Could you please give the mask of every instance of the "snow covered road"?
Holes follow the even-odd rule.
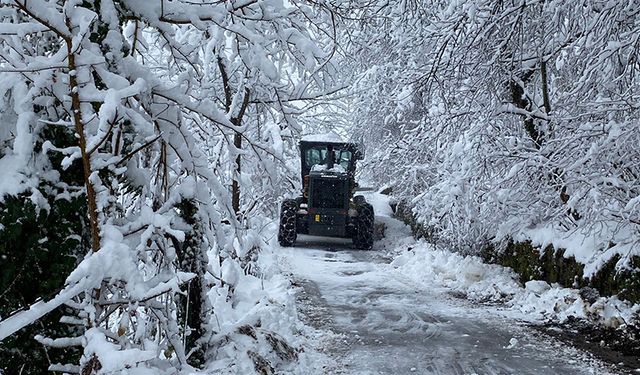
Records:
[[[316,368],[318,374],[434,374],[442,375],[527,374],[610,374],[614,372],[584,353],[543,335],[528,327],[498,313],[497,307],[476,305],[451,295],[450,291],[441,286],[419,284],[392,267],[383,250],[363,251],[352,250],[350,241],[333,240],[329,243],[310,237],[300,238],[297,248],[282,249],[283,258],[302,287],[300,294],[301,309],[310,324],[325,334],[321,336],[319,346],[337,361],[332,366]]]

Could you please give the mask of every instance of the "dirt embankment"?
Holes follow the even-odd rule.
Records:
[[[565,323],[559,324],[550,324],[538,327],[538,329],[555,338],[566,342],[576,347],[587,351],[593,354],[600,359],[614,365],[622,372],[628,374],[637,374],[640,369],[640,327],[636,326],[623,326],[616,329],[608,327],[596,326],[582,320],[574,319],[569,319]]]

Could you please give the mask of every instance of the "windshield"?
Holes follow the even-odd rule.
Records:
[[[306,150],[306,164],[310,167],[317,164],[326,164],[326,159],[327,149],[319,147],[311,148]]]
[[[326,147],[317,146],[306,150],[305,161],[306,165],[311,168],[315,165],[328,165],[327,155],[328,151]],[[352,156],[352,152],[347,150],[335,149],[333,151],[333,156],[334,164],[338,164],[347,171],[349,168]]]
[[[345,150],[335,150],[334,152],[335,156],[335,160],[334,158],[336,164],[340,164],[344,169],[348,170],[352,155],[351,151]]]

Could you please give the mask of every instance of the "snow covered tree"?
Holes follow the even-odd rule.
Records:
[[[376,43],[356,44],[358,63],[365,67],[354,89],[354,119],[364,120],[358,128],[385,167],[371,169],[378,179],[391,174],[397,196],[408,201],[420,220],[440,234],[439,240],[463,250],[476,251],[490,243],[537,228],[556,232],[558,238],[580,232],[584,238],[601,238],[580,255],[582,261],[590,264],[587,274],[617,254],[621,256],[620,268],[637,252],[638,230],[636,212],[638,151],[631,146],[640,136],[637,126],[638,45],[634,42],[640,25],[637,20],[638,4],[619,1],[507,2],[488,0],[432,3],[393,2],[363,11],[352,35],[362,36]]]
[[[55,297],[0,322],[0,340],[64,303],[76,311],[60,321],[79,328],[75,337],[36,337],[39,342],[50,348],[80,347],[83,353],[79,364],[50,365],[50,370],[87,373],[149,367],[164,373],[190,369],[226,356],[227,371],[233,372],[241,355],[263,365],[267,354],[256,351],[240,353],[233,341],[239,327],[264,326],[250,337],[268,342],[274,350],[288,347],[259,320],[236,323],[233,311],[248,295],[235,293],[245,283],[255,288],[255,278],[247,267],[247,255],[265,245],[259,231],[242,220],[275,200],[277,186],[288,182],[288,172],[281,165],[297,131],[295,116],[302,106],[294,103],[320,96],[333,89],[329,13],[323,7],[274,1],[217,3],[185,1],[86,0],[82,1],[2,0],[0,58],[4,98],[2,112],[12,130],[3,134],[2,170],[8,177],[1,199],[26,193],[40,211],[48,208],[40,190],[42,179],[60,190],[59,199],[86,196],[89,250]],[[65,168],[81,163],[82,190],[69,186],[50,164]],[[77,137],[71,146],[45,134],[48,127],[59,127]],[[35,147],[34,139],[42,139],[41,151]],[[244,204],[240,193],[246,188]]]

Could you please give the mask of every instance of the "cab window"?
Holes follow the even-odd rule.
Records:
[[[307,166],[310,167],[317,164],[326,164],[327,148],[316,147],[312,148],[306,150],[305,161]]]
[[[346,171],[347,169],[348,171],[352,156],[352,152],[347,150],[336,150],[334,151],[335,155],[335,163],[341,165]]]

